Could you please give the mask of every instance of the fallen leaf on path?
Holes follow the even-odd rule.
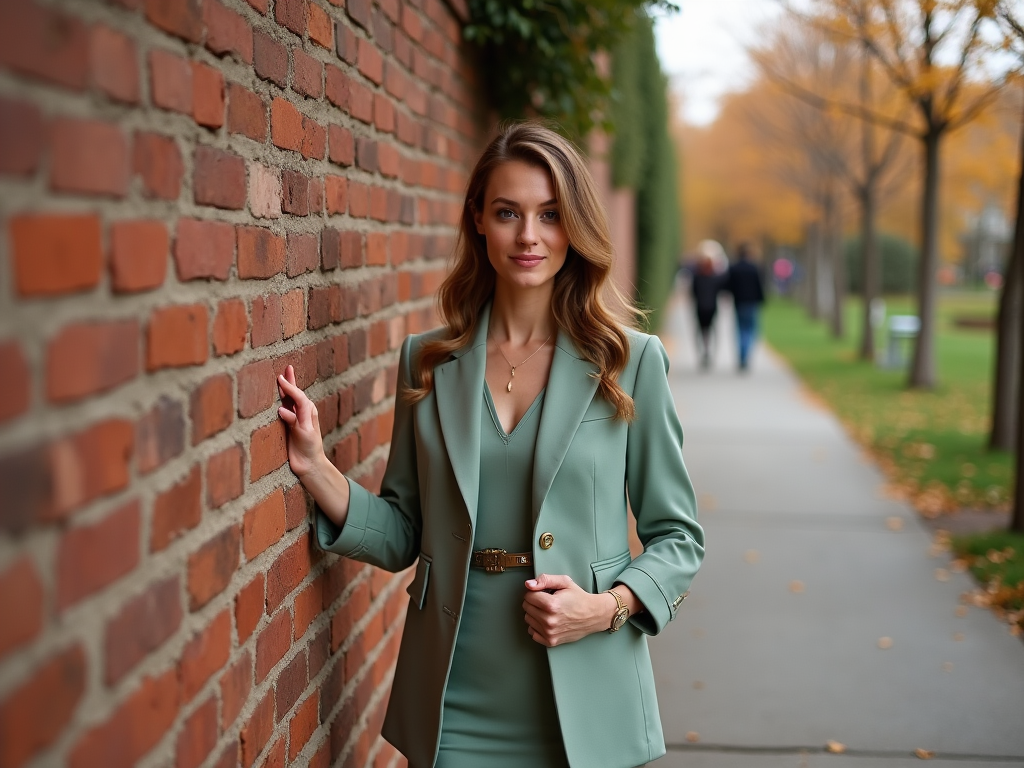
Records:
[[[757,550],[749,550],[744,553],[743,559],[748,563],[754,563],[758,562],[759,558],[759,554]]]
[[[697,690],[701,690],[705,687],[703,682],[698,680],[693,682],[693,688]]]
[[[957,573],[962,573],[966,571],[968,567],[968,564],[966,560],[958,558],[952,561],[950,565],[950,570]]]
[[[956,616],[961,617],[965,617],[968,612],[968,607],[964,605],[960,605],[956,607],[955,612]]]
[[[804,583],[798,580],[792,580],[789,585],[789,590],[793,593],[798,594],[804,592]]]
[[[893,646],[893,642],[892,638],[888,637],[881,637],[877,642],[877,647],[884,650],[891,648]]]
[[[920,759],[924,760],[928,760],[934,758],[936,752],[920,748],[914,750],[915,756]]]
[[[695,743],[699,741],[700,737],[698,732],[693,731],[689,731],[686,735],[686,741],[691,743]]]
[[[957,632],[959,633],[954,633],[953,637],[951,638],[956,642],[961,642],[965,639],[965,635],[962,633]]]
[[[949,571],[944,568],[936,568],[934,572],[935,579],[941,582],[947,582],[949,579]]]
[[[701,493],[698,499],[698,507],[703,511],[714,511],[717,507],[717,499],[713,494],[707,493]]]
[[[841,754],[845,752],[847,748],[845,744],[832,740],[826,741],[825,747],[826,751],[835,754]]]
[[[944,662],[942,666],[943,671],[946,672],[952,672],[954,666],[952,662]]]
[[[886,526],[889,530],[894,531],[901,531],[904,526],[904,522],[902,518],[894,516],[887,518],[886,522]]]

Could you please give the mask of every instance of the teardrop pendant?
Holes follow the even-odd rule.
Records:
[[[507,391],[510,392],[512,391],[512,381],[510,380],[507,385]]]

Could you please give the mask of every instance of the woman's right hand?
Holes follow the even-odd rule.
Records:
[[[285,422],[288,432],[287,442],[289,463],[293,472],[301,479],[316,468],[321,462],[326,460],[316,407],[301,388],[297,387],[293,365],[287,365],[284,375],[277,376],[277,382],[282,404],[279,408],[279,416]]]

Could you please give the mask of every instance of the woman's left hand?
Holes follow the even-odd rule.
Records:
[[[614,597],[606,593],[592,594],[581,588],[567,575],[540,574],[537,578],[525,582],[527,590],[523,606],[530,636],[541,645],[551,647],[577,641],[590,634],[608,629],[617,604]]]

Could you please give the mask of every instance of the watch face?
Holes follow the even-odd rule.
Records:
[[[627,608],[624,607],[618,610],[617,610],[613,617],[612,626],[613,631],[617,630],[623,626],[628,618],[629,613]]]

